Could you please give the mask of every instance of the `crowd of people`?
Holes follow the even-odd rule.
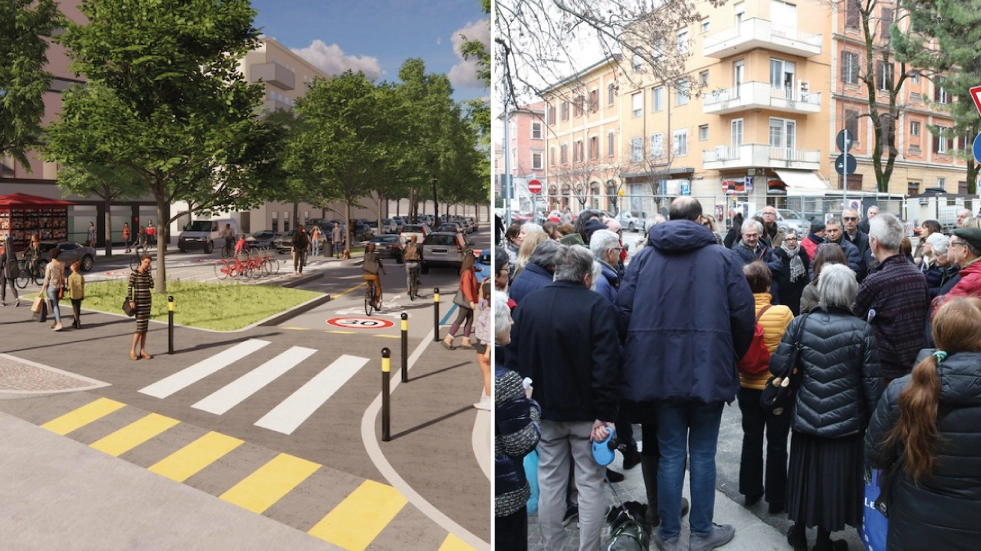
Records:
[[[596,211],[584,211],[572,220],[508,226],[495,256],[496,541],[499,549],[527,549],[528,478],[538,480],[538,522],[545,551],[566,549],[571,520],[579,519],[579,550],[599,550],[610,499],[606,486],[623,479],[593,460],[590,445],[616,433],[625,470],[641,464],[647,500],[645,523],[658,550],[681,549],[682,517],[689,512],[690,550],[705,551],[726,545],[735,536],[734,526],[715,522],[716,456],[724,406],[738,401],[742,428],[738,488],[747,508],[765,499],[769,515],[786,515],[792,524],[786,539],[794,550],[809,549],[807,528],[816,529],[815,551],[848,549],[833,533],[863,524],[866,468],[884,469],[883,495],[889,512],[888,549],[974,549],[981,534],[981,348],[981,254],[981,225],[967,211],[949,237],[929,226],[915,252],[898,217],[871,207],[863,220],[853,208],[811,224],[805,236],[777,226],[775,207],[765,206],[759,218],[740,219],[724,238],[693,197],[680,197],[670,204],[669,219],[651,227],[644,245],[627,263],[619,225]],[[768,384],[786,369],[793,374],[790,406],[776,409],[762,399]],[[762,371],[749,369],[740,359],[765,347]],[[538,455],[537,472],[525,472],[524,457],[534,450]],[[688,500],[682,495],[686,470],[690,479]],[[640,443],[634,437],[633,425],[640,425]]]

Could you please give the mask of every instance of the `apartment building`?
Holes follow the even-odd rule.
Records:
[[[660,44],[637,45],[654,54],[686,53],[689,78],[668,83],[651,78],[637,54],[616,64],[611,57],[551,88],[543,98],[561,111],[559,118],[547,118],[560,150],[548,149],[549,182],[560,179],[554,201],[563,201],[562,185],[574,186],[577,151],[563,156],[562,144],[574,149],[580,140],[588,144],[595,134],[613,135],[609,143],[617,150],[600,175],[589,174],[587,204],[607,208],[615,201],[613,189],[623,190],[622,208],[650,213],[666,207],[665,200],[682,195],[697,196],[708,211],[727,217],[732,207],[742,204],[750,211],[771,203],[811,214],[840,209],[845,181],[833,169],[838,154],[834,137],[844,127],[853,135],[850,152],[858,162],[857,172],[847,178],[851,204],[862,196],[875,196],[876,184],[871,160],[873,127],[868,114],[867,93],[859,78],[859,60],[864,58],[864,40],[858,26],[857,12],[820,3],[777,0],[743,0],[714,7],[704,2],[700,7],[701,19],[687,28],[678,29]],[[926,78],[913,78],[904,86],[899,102],[904,107],[895,126],[898,155],[888,192],[896,197],[942,186],[950,193],[966,192],[965,163],[951,152],[971,146],[964,139],[952,144],[929,133],[928,126],[951,126],[941,104],[950,101],[949,94]],[[617,95],[608,103],[616,109],[595,111],[591,102],[582,117],[562,118],[562,102],[601,90],[612,85]],[[878,8],[879,21],[892,22],[895,4]],[[883,89],[891,67],[878,62],[877,81]],[[878,99],[884,106],[889,97],[882,91]],[[929,97],[940,106],[926,105]],[[836,196],[837,206],[826,200]]]
[[[537,102],[516,108],[507,113],[507,130],[509,171],[514,190],[515,208],[521,211],[529,211],[538,200],[537,196],[528,191],[528,182],[536,179],[546,185],[545,167],[547,135],[545,117],[545,102]],[[500,177],[505,173],[503,161],[504,148],[496,143],[494,159],[494,173],[497,178],[495,182],[502,182]]]

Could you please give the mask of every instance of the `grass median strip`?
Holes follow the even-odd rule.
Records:
[[[322,295],[317,292],[262,285],[224,285],[175,280],[167,282],[167,295],[153,294],[151,319],[166,322],[168,318],[168,295],[175,296],[174,320],[176,324],[213,330],[226,331],[238,330],[287,310]],[[86,284],[83,309],[122,314],[121,306],[127,290],[127,284],[124,280]],[[61,302],[63,316],[70,316],[71,304],[67,296]]]

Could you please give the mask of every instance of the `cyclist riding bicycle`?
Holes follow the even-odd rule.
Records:
[[[402,245],[402,252],[406,273],[406,277],[407,293],[411,293],[413,278],[418,280],[419,276],[421,256],[421,249],[417,242],[418,238],[416,235],[412,235],[409,241]]]
[[[375,244],[369,243],[366,247],[364,255],[364,260],[362,264],[363,278],[366,282],[373,283],[377,291],[375,309],[379,311],[382,300],[382,289],[378,272],[381,271],[384,275],[388,275],[378,255],[375,251]]]

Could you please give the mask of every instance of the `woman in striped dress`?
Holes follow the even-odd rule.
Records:
[[[151,290],[154,286],[151,270],[151,259],[150,255],[144,255],[138,268],[130,274],[128,285],[128,298],[131,306],[136,312],[136,331],[134,335],[130,356],[133,361],[141,357],[148,360],[153,357],[145,351],[146,338],[152,303],[152,295]],[[138,342],[140,346],[140,352],[138,356],[136,349]]]

